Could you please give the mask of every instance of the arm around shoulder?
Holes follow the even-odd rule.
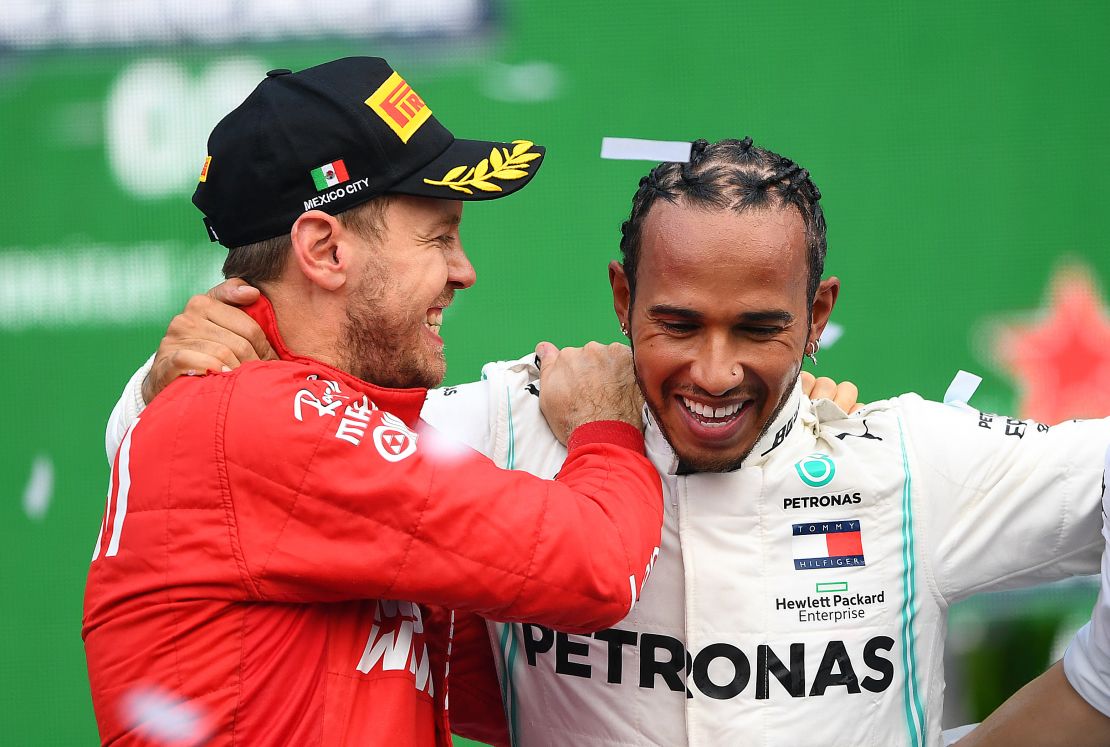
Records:
[[[662,520],[662,491],[658,474],[643,454],[642,436],[630,425],[584,433],[570,453],[557,481],[547,481],[523,472],[498,469],[489,459],[459,445],[449,448],[435,442],[434,431],[414,432],[399,418],[382,409],[351,412],[363,421],[358,429],[344,424],[343,410],[303,405],[299,421],[291,407],[298,398],[323,402],[327,381],[305,379],[302,371],[255,368],[237,383],[223,438],[234,515],[246,565],[260,597],[276,601],[322,601],[363,598],[400,599],[476,612],[490,619],[532,621],[560,629],[582,631],[606,628],[624,617],[634,602],[658,547]],[[266,434],[267,448],[258,448],[259,433]]]

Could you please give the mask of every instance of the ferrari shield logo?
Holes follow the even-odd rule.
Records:
[[[375,447],[382,457],[391,462],[397,462],[402,460],[414,453],[416,449],[416,436],[410,431],[404,430],[391,425],[380,425],[373,431],[373,439]]]

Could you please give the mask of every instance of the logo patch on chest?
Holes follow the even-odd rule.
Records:
[[[834,478],[836,471],[835,464],[831,457],[822,453],[813,453],[799,461],[794,466],[801,481],[810,487],[817,488],[827,485]]]
[[[388,461],[393,462],[401,461],[414,453],[417,447],[417,434],[408,428],[403,421],[389,413],[382,413],[383,424],[377,427],[373,433],[374,444],[380,455]]]
[[[792,524],[792,552],[795,570],[812,570],[866,565],[862,541],[861,521],[855,519]]]

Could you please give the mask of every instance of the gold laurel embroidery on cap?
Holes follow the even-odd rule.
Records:
[[[511,153],[507,148],[493,148],[489,157],[483,160],[473,167],[463,165],[452,168],[439,180],[423,179],[424,183],[437,186],[443,186],[468,194],[473,194],[471,187],[482,191],[491,192],[503,191],[502,187],[489,181],[490,179],[507,180],[516,180],[529,175],[528,168],[531,161],[541,157],[542,153],[530,152],[535,143],[525,140],[517,140],[512,143],[514,147]]]

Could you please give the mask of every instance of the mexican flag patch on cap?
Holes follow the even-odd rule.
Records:
[[[348,181],[349,177],[342,158],[333,162],[324,165],[313,170],[311,174],[317,190],[322,190],[335,185]]]

